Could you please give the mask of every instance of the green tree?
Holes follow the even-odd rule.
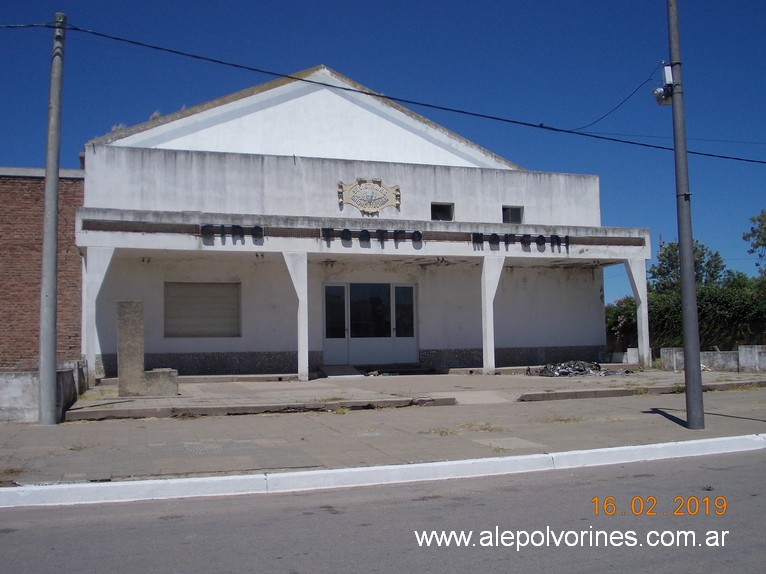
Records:
[[[649,287],[651,291],[662,293],[680,291],[680,266],[679,247],[677,242],[665,243],[661,241],[657,257],[657,263],[652,265],[649,270]],[[725,275],[726,269],[723,259],[717,251],[712,251],[695,239],[693,248],[694,254],[695,276],[697,284],[703,286],[719,284]]]
[[[751,226],[750,231],[743,234],[743,239],[751,244],[748,253],[758,255],[758,261],[755,266],[759,267],[759,272],[762,277],[766,277],[766,267],[760,265],[766,258],[766,210],[762,210],[757,216],[750,218]]]
[[[658,349],[665,347],[679,347],[683,345],[682,324],[682,315],[680,289],[663,291],[653,291],[648,294],[648,305],[650,344],[653,348]]]
[[[752,278],[741,272],[729,272],[719,285],[700,287],[698,291],[698,302],[701,349],[712,349],[716,347],[722,350],[735,350],[741,344],[761,344],[764,338],[764,327],[766,316],[766,306],[759,294],[759,286],[760,280]]]
[[[738,345],[766,345],[766,273],[762,272],[761,277],[753,278],[742,272],[727,270],[720,255],[695,241],[695,263],[700,340],[701,349],[735,350]],[[675,243],[661,243],[657,264],[650,268],[650,289],[648,295],[650,346],[656,349],[664,347],[678,347],[683,345],[678,247]],[[609,351],[622,351],[637,344],[636,308],[632,297],[625,297],[605,306],[607,343]],[[766,224],[760,225],[756,220],[750,234],[744,234],[753,238],[753,249],[761,249],[766,253],[766,233]],[[766,211],[760,216],[766,223]]]
[[[608,352],[623,352],[629,347],[637,347],[637,340],[636,304],[633,296],[625,296],[612,303],[606,305],[605,312],[607,343]]]

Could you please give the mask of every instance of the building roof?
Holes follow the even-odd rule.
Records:
[[[438,124],[322,65],[294,74],[130,127],[116,130],[90,141],[87,145],[111,145],[133,147],[282,155],[477,167],[518,170],[523,168],[472,142]]]
[[[0,177],[27,178],[35,178],[39,179],[45,177],[45,168],[32,168],[10,167],[0,166]],[[74,179],[84,179],[85,174],[83,170],[75,169],[59,169],[59,178]]]

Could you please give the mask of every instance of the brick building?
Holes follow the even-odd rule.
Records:
[[[0,340],[0,371],[34,371],[38,370],[40,297],[44,195],[44,169],[0,168],[0,218],[3,223],[3,244],[0,250],[0,320],[4,333]],[[81,359],[81,307],[82,261],[74,240],[75,210],[83,204],[83,172],[79,170],[62,170],[59,191],[57,354],[58,362]]]

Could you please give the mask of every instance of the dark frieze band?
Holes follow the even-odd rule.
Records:
[[[577,236],[561,235],[466,232],[459,231],[415,230],[376,230],[336,228],[279,227],[255,225],[167,223],[160,222],[99,220],[83,219],[82,231],[154,233],[190,234],[201,236],[207,242],[218,236],[244,241],[249,235],[255,242],[261,242],[267,237],[322,239],[329,242],[338,238],[344,243],[356,239],[364,243],[374,240],[382,242],[393,240],[397,242],[409,240],[416,244],[424,241],[445,242],[471,242],[477,249],[486,243],[495,249],[502,243],[507,247],[513,244],[520,244],[526,251],[534,244],[541,250],[548,245],[553,249],[568,251],[571,245],[645,246],[645,238],[639,237],[604,236],[599,235]]]
[[[481,245],[486,241],[492,246],[499,246],[502,239],[506,247],[510,245],[518,242],[524,247],[530,247],[534,242],[538,247],[543,248],[549,241],[551,249],[561,249],[563,243],[566,250],[569,251],[570,239],[568,235],[563,237],[555,234],[547,236],[541,234],[533,237],[531,234],[500,234],[494,233],[490,234],[478,233],[472,233],[472,242],[476,245]]]
[[[374,239],[382,243],[391,240],[397,242],[409,240],[414,243],[421,243],[424,239],[424,232],[417,230],[395,230],[391,231],[383,229],[370,230],[364,229],[358,230],[330,228],[321,228],[320,237],[328,243],[334,239],[339,239],[345,243],[356,239],[361,243],[368,243]],[[569,235],[563,237],[553,234],[548,236],[527,234],[487,234],[476,232],[470,234],[471,242],[475,245],[481,245],[486,242],[491,246],[499,246],[502,241],[506,247],[512,244],[518,243],[523,247],[530,247],[533,243],[542,248],[549,244],[551,248],[561,250],[562,246],[568,251],[570,243]],[[219,225],[207,224],[200,227],[200,235],[204,238],[210,238],[229,235],[233,238],[244,238],[249,235],[256,240],[264,239],[264,227],[256,225],[251,227],[246,227],[238,225]],[[459,234],[465,237],[469,234]]]

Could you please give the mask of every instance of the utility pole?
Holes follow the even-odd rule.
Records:
[[[676,183],[677,220],[681,283],[682,323],[684,355],[685,389],[687,417],[687,429],[704,429],[704,412],[702,392],[698,314],[691,215],[691,196],[689,185],[681,61],[680,39],[678,25],[678,13],[677,0],[668,0],[668,24],[670,63],[672,74],[672,106]]]
[[[64,38],[66,14],[56,12],[51,66],[46,158],[42,264],[41,273],[40,323],[39,344],[39,423],[45,425],[55,425],[57,421],[57,372],[56,365],[57,329],[57,257],[58,239],[57,235],[61,110],[61,95],[63,72]]]

